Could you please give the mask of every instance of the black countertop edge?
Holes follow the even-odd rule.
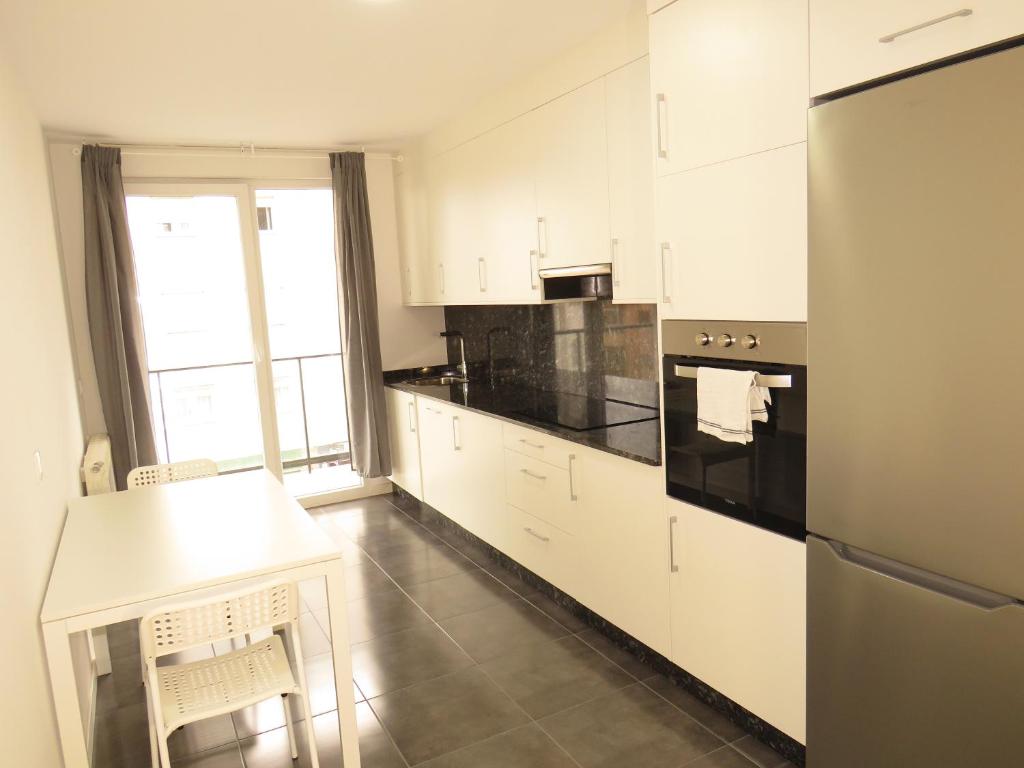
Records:
[[[461,385],[445,386],[414,386],[404,383],[413,378],[434,375],[451,370],[451,366],[443,365],[420,368],[386,371],[384,375],[385,384],[395,389],[457,406],[514,424],[525,426],[545,434],[651,466],[661,466],[660,435],[660,418],[647,421],[620,425],[582,432],[539,422],[508,412],[508,408],[498,405],[512,389],[492,386],[485,381],[477,379],[467,386],[473,394],[472,400],[466,400]]]

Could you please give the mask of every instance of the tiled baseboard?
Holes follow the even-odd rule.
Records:
[[[625,632],[536,574],[524,567],[504,553],[485,542],[446,516],[412,496],[398,486],[394,486],[393,497],[396,506],[422,522],[442,526],[464,540],[563,608],[585,624],[595,629],[646,665],[653,671],[669,677],[674,683],[722,714],[745,731],[769,746],[779,754],[799,766],[806,765],[805,747],[795,740]]]

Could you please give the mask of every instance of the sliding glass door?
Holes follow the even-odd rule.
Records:
[[[206,457],[214,459],[223,473],[265,466],[282,477],[296,496],[314,496],[361,484],[350,468],[345,397],[341,365],[331,192],[326,189],[272,189],[239,184],[168,183],[160,184],[125,184],[129,221],[138,274],[150,380],[150,398],[161,462]]]

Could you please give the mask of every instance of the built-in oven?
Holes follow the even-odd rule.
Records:
[[[806,323],[776,323],[664,320],[662,325],[665,447],[667,495],[802,541],[806,534],[806,449],[807,423]],[[727,442],[698,430],[697,374],[700,366],[754,372],[756,384],[768,388],[767,422],[752,421],[752,440],[746,444]]]

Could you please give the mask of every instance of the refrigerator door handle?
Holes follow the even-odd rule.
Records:
[[[837,557],[856,566],[864,568],[886,577],[929,591],[962,601],[981,609],[990,611],[1009,606],[1024,607],[1017,599],[925,570],[908,565],[829,539],[828,544]]]

